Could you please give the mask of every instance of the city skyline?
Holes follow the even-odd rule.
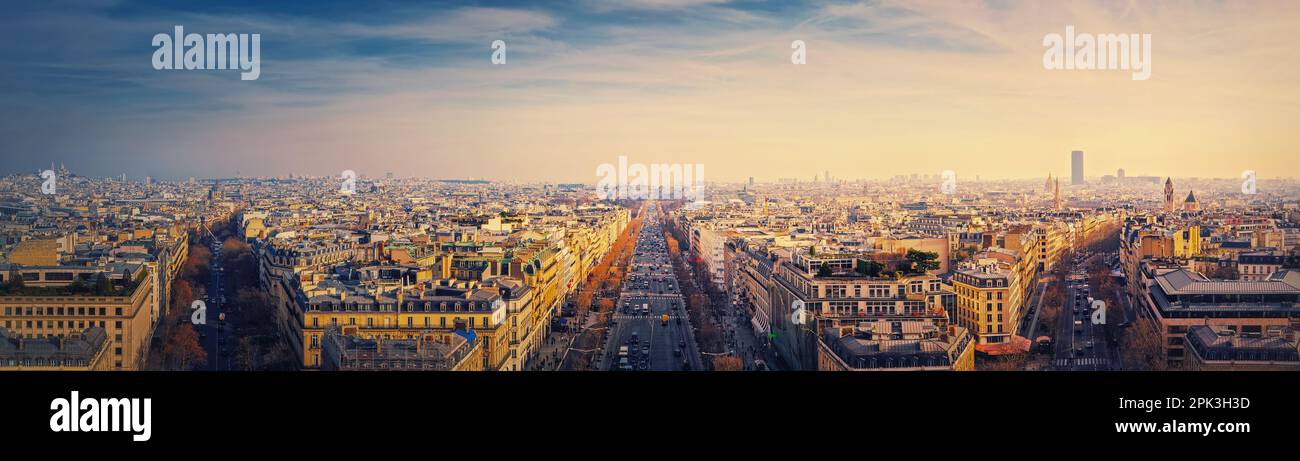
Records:
[[[125,173],[101,175],[82,174],[56,159],[49,167],[41,167],[34,171],[10,173],[4,176],[39,174],[46,169],[96,179],[120,179],[124,181],[215,181],[245,179],[318,179],[340,178],[338,173],[306,173],[291,171],[279,174],[261,175],[235,171],[233,175],[204,177],[199,176],[156,177],[147,175],[131,176]],[[512,184],[578,184],[591,185],[599,183],[599,176],[586,180],[579,179],[571,180],[529,180],[495,179],[478,176],[445,176],[398,175],[391,171],[370,171],[363,169],[355,170],[358,178],[379,180],[406,179],[444,181],[481,181]],[[1205,181],[1223,181],[1240,180],[1241,176],[1173,176],[1158,174],[1128,174],[1125,168],[1121,167],[1112,172],[1103,172],[1093,175],[1084,174],[1084,183],[1067,182],[1066,186],[1080,186],[1090,184],[1089,180],[1113,178],[1154,178]],[[906,171],[884,173],[875,177],[832,177],[836,183],[874,182],[902,179],[915,180],[940,180],[943,172]],[[722,179],[706,178],[706,182],[725,184],[753,184],[780,183],[787,180],[794,180],[799,183],[827,182],[823,174],[812,178],[786,176],[766,178],[751,176],[742,176],[732,179]],[[978,175],[968,177],[958,174],[959,180],[966,181],[995,183],[1004,182],[1029,182],[1042,180],[1045,176],[1027,177],[1004,177],[982,178]],[[1294,175],[1282,175],[1272,176],[1258,175],[1257,179],[1274,180],[1296,180]],[[1053,170],[1046,173],[1048,178],[1058,178],[1064,175]]]
[[[50,159],[65,159],[72,170],[87,175],[167,178],[308,175],[325,176],[347,169],[379,176],[390,170],[407,176],[594,183],[596,166],[624,155],[640,162],[705,163],[712,181],[814,177],[829,167],[841,178],[881,179],[933,169],[958,171],[963,178],[1024,179],[1066,175],[1070,150],[1087,151],[1089,171],[1110,173],[1122,167],[1134,175],[1231,178],[1253,169],[1263,178],[1286,177],[1295,141],[1285,121],[1297,119],[1299,94],[1286,78],[1300,68],[1300,60],[1275,44],[1292,40],[1300,5],[1145,3],[999,4],[700,1],[667,2],[644,0],[541,7],[494,1],[475,6],[410,4],[392,11],[359,11],[344,2],[303,5],[233,5],[196,12],[153,1],[11,6],[0,55],[13,64],[0,77],[0,85],[16,89],[0,99],[7,116],[0,147],[14,157],[0,174],[36,172]],[[151,69],[149,39],[180,24],[194,33],[261,34],[261,78],[242,82],[237,72],[176,72]],[[1069,25],[1083,32],[1152,34],[1154,60],[1150,80],[1134,82],[1126,72],[1046,70],[1042,64],[1044,35],[1061,33]],[[807,64],[791,64],[793,40],[807,43]],[[493,40],[508,44],[508,62],[492,65]]]

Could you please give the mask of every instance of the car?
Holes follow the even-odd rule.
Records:
[[[1094,347],[1094,341],[1090,340],[1085,343],[1085,347],[1090,349]]]
[[[645,345],[641,347],[641,353],[644,355],[648,355],[650,351],[650,349],[649,345]]]
[[[675,357],[679,357],[682,356],[682,349],[680,348],[675,348],[673,353]]]

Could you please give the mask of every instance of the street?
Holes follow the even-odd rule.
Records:
[[[222,280],[224,269],[220,264],[221,244],[219,240],[209,234],[213,240],[209,243],[211,252],[210,275],[206,287],[206,296],[205,303],[206,307],[205,324],[195,326],[201,336],[201,341],[208,358],[207,369],[213,371],[230,370],[230,357],[221,355],[230,353],[228,333],[221,318],[225,295]]]
[[[635,251],[611,321],[612,332],[608,337],[600,370],[702,370],[701,359],[678,281],[673,273],[662,228],[657,218],[661,211],[657,205],[652,203],[647,208],[649,214],[637,238]]]
[[[1092,321],[1093,310],[1091,306],[1091,300],[1099,297],[1083,272],[1076,272],[1071,274],[1064,283],[1066,300],[1058,317],[1058,327],[1055,339],[1053,368],[1057,370],[1086,371],[1099,371],[1112,370],[1117,361],[1115,351],[1107,342],[1104,325],[1094,325]],[[1089,260],[1100,255],[1094,255],[1083,259],[1075,265],[1080,268]]]

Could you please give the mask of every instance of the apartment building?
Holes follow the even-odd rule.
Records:
[[[88,328],[98,327],[103,330],[107,340],[105,359],[107,370],[137,370],[143,366],[155,325],[159,316],[156,265],[134,264],[113,264],[99,267],[54,266],[42,267],[8,265],[0,268],[0,282],[6,286],[0,293],[0,325],[7,330],[7,337],[29,340],[55,340],[84,334]],[[21,284],[9,283],[16,278],[21,278]]]
[[[1273,273],[1266,279],[1257,281],[1235,280],[1214,280],[1179,266],[1155,261],[1143,261],[1134,275],[1136,284],[1140,289],[1134,306],[1147,322],[1146,327],[1154,328],[1162,339],[1161,348],[1170,368],[1183,368],[1188,358],[1188,335],[1193,327],[1205,326],[1251,339],[1285,338],[1300,327],[1300,283],[1300,272],[1284,270]]]
[[[905,274],[901,277],[867,275],[859,270],[859,262],[866,264],[870,259],[862,255],[842,254],[810,254],[805,251],[793,251],[788,258],[782,258],[773,267],[770,295],[770,313],[771,329],[777,337],[773,344],[784,359],[797,369],[816,369],[819,346],[823,332],[856,328],[860,322],[874,319],[932,323],[945,330],[949,324],[948,307],[955,304],[955,293],[936,276],[920,273]],[[809,317],[802,323],[795,323],[791,315],[794,306],[804,306]]]
[[[970,330],[980,346],[1008,343],[1014,334],[1022,316],[1021,308],[1025,297],[1024,285],[1015,264],[985,257],[972,265],[957,270],[950,280],[956,296],[957,315],[954,321],[957,325]]]

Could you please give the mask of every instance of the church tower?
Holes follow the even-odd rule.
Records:
[[[1167,178],[1164,189],[1165,209],[1166,212],[1172,212],[1176,211],[1176,206],[1174,200],[1174,190],[1171,178]]]
[[[1055,210],[1062,210],[1062,205],[1059,183],[1059,177],[1054,182],[1054,204]]]
[[[1183,210],[1190,211],[1200,211],[1199,202],[1192,191],[1190,191],[1186,198],[1183,206]]]

